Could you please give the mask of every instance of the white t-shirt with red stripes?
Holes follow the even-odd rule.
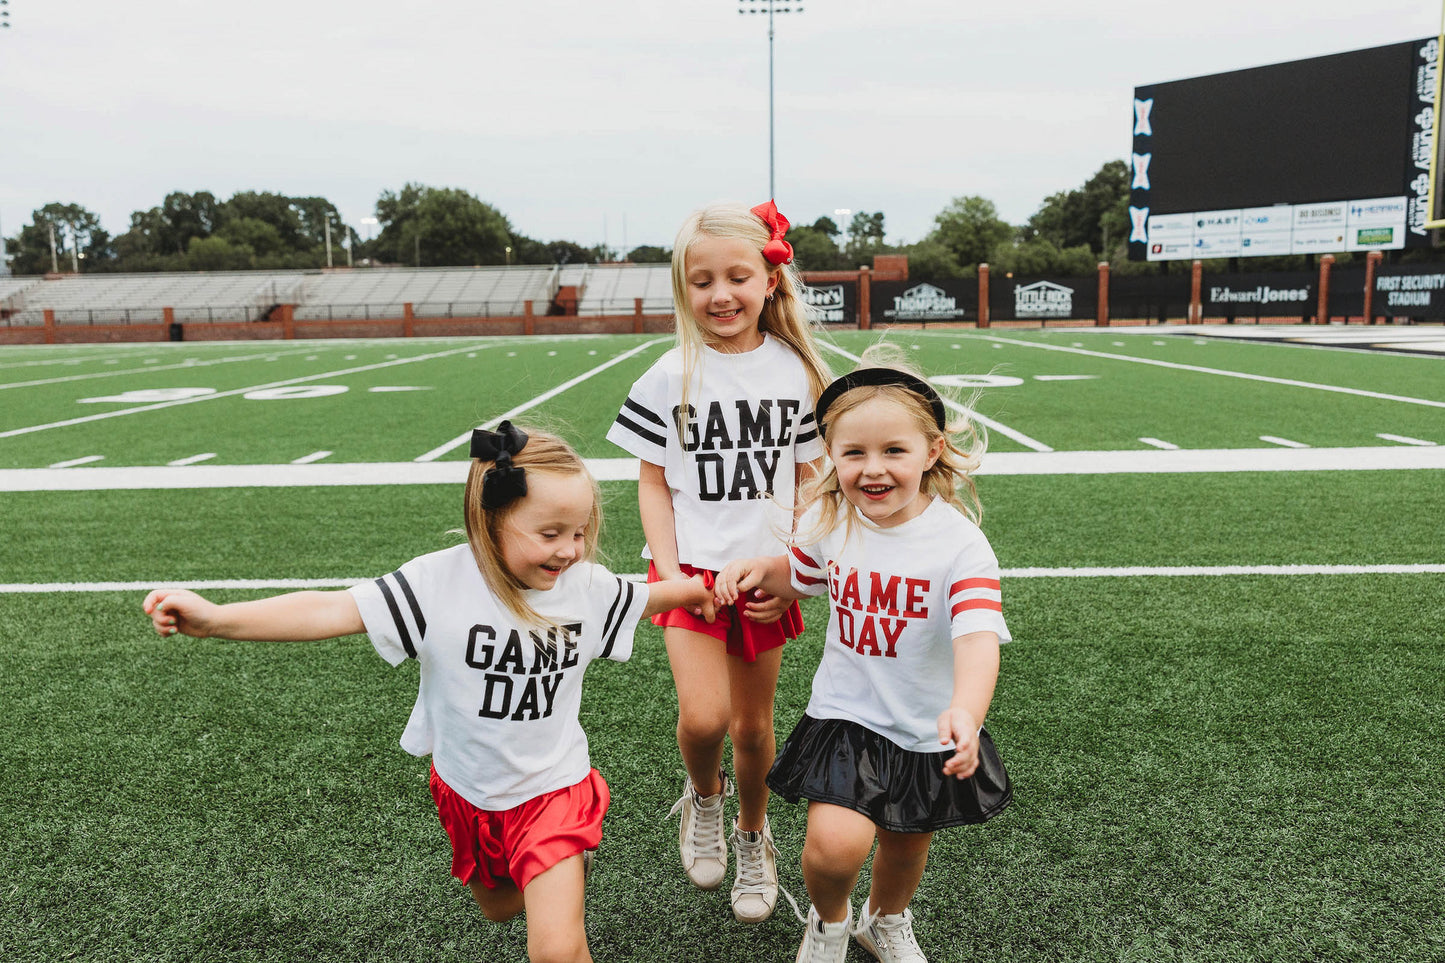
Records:
[[[815,544],[794,546],[789,554],[793,587],[807,595],[829,595],[830,613],[823,657],[814,678],[807,714],[816,719],[853,720],[912,752],[940,752],[936,717],[950,705],[953,689],[953,638],[987,630],[1004,642],[1011,640],[1003,617],[997,558],[979,527],[946,501],[936,499],[918,516],[894,528],[878,529],[855,516],[851,538],[844,523]],[[810,513],[797,528],[806,534],[817,517]]]
[[[477,567],[469,545],[463,544],[413,559],[392,574],[350,588],[375,650],[393,666],[414,658],[420,665],[420,689],[400,745],[415,756],[431,754],[434,768],[449,786],[479,809],[501,812],[550,791],[577,784],[590,772],[587,738],[579,722],[582,680],[588,664],[596,658],[625,661],[631,656],[635,628],[648,602],[648,586],[616,576],[599,564],[579,562],[567,567],[551,590],[527,590],[523,594],[531,607],[556,625],[542,628],[525,625],[496,599]]]

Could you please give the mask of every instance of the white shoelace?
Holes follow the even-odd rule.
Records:
[[[890,918],[885,917],[879,911],[874,910],[861,917],[857,926],[854,930],[855,935],[877,925],[870,936],[876,936],[879,948],[891,956],[901,958],[912,956],[920,960],[925,959],[913,933],[909,911],[905,909],[904,914],[897,914]]]
[[[737,859],[737,871],[734,893],[768,896],[778,888],[777,881],[768,879],[765,852],[773,856],[776,866],[777,850],[771,838],[764,832],[759,832],[759,841],[753,842],[743,839],[743,831],[735,829],[731,839]]]
[[[732,795],[732,785],[724,778],[722,791],[714,797],[716,818],[713,818],[713,807],[705,809],[690,780],[686,784],[682,795],[674,804],[668,814],[670,818],[679,814],[691,795],[694,813],[689,826],[689,844],[698,858],[727,859],[722,806],[724,797]],[[709,816],[705,819],[698,818],[704,811]]]

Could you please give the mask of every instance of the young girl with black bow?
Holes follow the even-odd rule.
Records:
[[[525,911],[530,959],[590,961],[583,919],[585,870],[599,841],[610,796],[607,784],[589,761],[587,739],[578,720],[583,673],[592,659],[628,660],[637,620],[683,605],[710,622],[714,597],[701,578],[646,585],[619,578],[592,561],[601,524],[597,486],[579,456],[560,438],[503,424],[497,432],[474,431],[463,507],[468,544],[421,556],[383,577],[337,592],[304,591],[255,601],[216,606],[190,591],[158,588],[143,603],[159,634],[272,641],[317,640],[366,632],[378,654],[393,666],[414,658],[420,666],[420,691],[400,743],[410,754],[432,756],[430,789],[452,846],[452,874],[465,883],[487,918],[501,922]]]

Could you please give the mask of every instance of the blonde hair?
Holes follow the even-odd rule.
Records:
[[[496,461],[473,458],[464,493],[464,511],[465,533],[475,560],[486,583],[503,607],[527,623],[541,625],[550,624],[527,601],[523,594],[527,587],[504,564],[502,546],[503,526],[525,495],[498,509],[488,509],[482,505],[483,479]],[[581,458],[563,439],[550,433],[527,430],[528,439],[522,450],[511,457],[511,465],[525,470],[527,474],[582,475],[589,480],[593,503],[585,529],[583,551],[576,561],[591,561],[595,555],[601,532],[602,520],[598,485]]]
[[[761,311],[757,329],[771,335],[792,350],[802,362],[807,372],[813,399],[817,398],[833,377],[814,341],[814,324],[802,297],[803,281],[794,263],[773,266],[763,258],[762,250],[771,238],[770,228],[746,206],[731,201],[712,204],[695,211],[686,218],[676,236],[672,252],[671,270],[677,339],[683,362],[683,394],[676,427],[681,438],[685,439],[689,396],[694,378],[703,358],[702,347],[707,341],[700,322],[692,313],[688,292],[686,260],[691,247],[704,237],[741,239],[757,249],[759,260],[769,274],[777,276],[777,285]]]
[[[982,520],[982,508],[971,473],[977,470],[987,447],[986,430],[966,414],[940,428],[929,399],[901,385],[862,385],[843,392],[829,406],[817,428],[827,443],[827,430],[845,414],[874,399],[884,399],[905,409],[930,446],[942,439],[944,443],[938,459],[921,476],[920,493],[947,501],[977,525]],[[836,466],[830,462],[827,472],[803,485],[799,510],[800,517],[816,504],[819,510],[818,524],[796,537],[800,543],[811,543],[831,533],[841,524],[846,527],[846,537],[852,537],[855,524],[871,524],[856,511],[844,511],[845,499],[839,485]],[[924,378],[896,345],[879,343],[865,350],[858,368],[888,367]],[[970,411],[977,399],[977,392],[964,403]]]

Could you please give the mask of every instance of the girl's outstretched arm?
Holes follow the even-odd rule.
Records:
[[[718,574],[714,589],[718,599],[724,605],[735,604],[740,596],[758,587],[771,595],[791,601],[804,597],[792,586],[787,555],[761,557],[731,562]]]
[[[982,725],[993,695],[999,669],[999,640],[996,632],[981,631],[959,636],[953,640],[953,693],[950,705],[938,718],[940,745],[954,744],[954,755],[945,762],[943,769],[945,775],[966,779],[974,773],[978,764],[978,730]]]
[[[365,632],[365,627],[353,596],[347,591],[303,591],[254,601],[217,605],[188,590],[158,589],[148,594],[142,606],[159,635],[165,636],[180,633],[200,638],[211,637],[260,641],[296,641],[324,639]]]
[[[695,575],[688,578],[658,581],[648,584],[648,601],[642,617],[647,618],[657,614],[677,608],[686,608],[694,614],[703,617],[709,624],[715,620],[714,592],[701,575]]]

